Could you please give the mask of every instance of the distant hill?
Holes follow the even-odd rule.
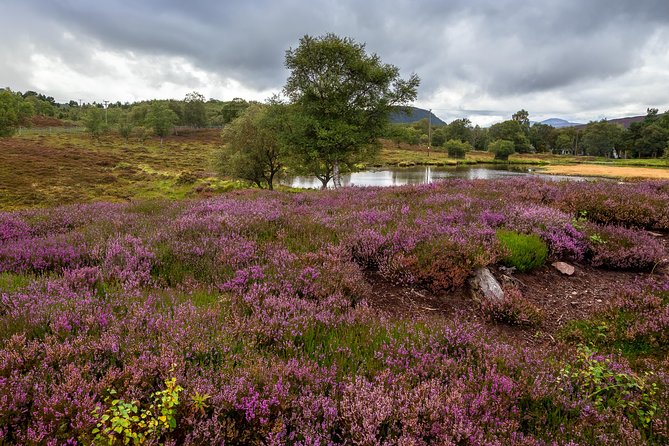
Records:
[[[446,125],[446,123],[435,115],[427,110],[415,107],[404,107],[404,110],[398,110],[391,113],[389,118],[391,123],[411,123],[419,121],[422,119],[429,118],[431,113],[431,121],[434,126]]]
[[[639,116],[625,117],[621,118],[611,119],[607,119],[607,122],[623,126],[627,130],[631,124],[635,122],[639,122],[643,121],[646,117],[646,115],[641,115]],[[582,124],[577,127],[584,127],[588,124]],[[664,114],[658,114],[658,116],[662,116]]]
[[[541,121],[540,124],[548,125],[557,128],[569,127],[581,125],[583,124],[570,122],[566,120],[558,118],[552,118]]]

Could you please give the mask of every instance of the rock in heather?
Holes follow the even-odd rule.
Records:
[[[558,261],[560,262],[556,262],[552,263],[552,266],[556,268],[560,273],[570,276],[574,274],[575,270],[574,266],[571,265],[565,262]]]
[[[472,292],[478,297],[482,296],[486,300],[492,302],[501,302],[504,297],[504,292],[500,284],[492,274],[488,268],[478,268],[473,276],[469,281]]]

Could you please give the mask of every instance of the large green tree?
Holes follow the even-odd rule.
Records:
[[[623,139],[623,127],[603,120],[598,122],[592,122],[587,125],[581,143],[587,154],[593,156],[602,156],[609,157],[613,156],[614,152],[620,150]]]
[[[447,140],[456,140],[460,141],[464,143],[471,143],[473,138],[472,137],[472,130],[471,121],[467,118],[462,118],[460,119],[456,119],[450,123],[445,127],[445,136]]]
[[[32,105],[19,94],[15,93],[8,89],[0,89],[0,137],[12,136],[15,132],[18,126],[25,124],[34,111]]]
[[[540,123],[536,123],[530,127],[529,136],[530,141],[537,152],[547,152],[552,151],[555,146],[558,135],[554,127]]]
[[[388,115],[395,106],[405,105],[416,98],[419,79],[415,74],[405,80],[400,77],[398,67],[382,63],[377,54],[367,54],[364,44],[331,34],[318,37],[306,36],[300,39],[299,47],[286,51],[285,66],[291,71],[284,90],[293,106],[290,139],[301,165],[319,178],[325,188],[330,179],[334,178],[335,186],[339,185],[339,166],[354,163],[374,147],[388,122]]]
[[[529,136],[530,127],[529,112],[523,109],[521,109],[512,115],[512,120],[519,123],[523,132],[524,132],[526,136]]]
[[[284,129],[286,113],[286,105],[277,103],[270,103],[269,105],[259,104],[252,104],[223,129],[222,136],[225,144],[219,159],[219,170],[222,175],[235,177],[251,182],[262,188],[266,187],[272,191],[275,177],[280,174],[285,162],[286,153],[280,133]]]
[[[647,125],[641,130],[640,137],[636,142],[636,152],[639,157],[650,157],[657,158],[658,156],[662,156],[665,149],[669,143],[669,129],[663,127],[657,123],[652,123],[654,124]]]
[[[518,120],[512,119],[495,124],[490,127],[488,133],[491,140],[501,139],[513,142],[515,152],[520,153],[528,153],[531,149],[530,141],[524,130],[523,124]]]

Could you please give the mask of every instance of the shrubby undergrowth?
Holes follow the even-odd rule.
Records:
[[[412,187],[296,193],[241,191],[202,201],[86,205],[0,214],[0,444],[91,444],[97,435],[106,438],[146,438],[146,443],[185,444],[516,444],[521,445],[584,444],[666,444],[669,440],[666,370],[646,375],[634,370],[623,357],[573,347],[565,354],[531,350],[488,336],[488,329],[474,322],[446,323],[441,319],[391,317],[369,307],[365,298],[373,292],[364,275],[371,270],[395,283],[429,288],[438,293],[460,287],[476,268],[499,263],[507,253],[497,237],[498,231],[512,231],[537,241],[551,259],[572,259],[610,268],[649,269],[663,260],[666,251],[640,228],[669,229],[669,188],[656,182],[630,185],[554,183],[526,180],[456,181]],[[621,338],[666,349],[666,283],[648,292],[643,288],[626,290],[610,305],[617,325],[600,329],[612,342],[596,343],[587,324],[570,337],[606,350]],[[543,314],[519,293],[510,292],[507,301],[484,310],[491,320],[523,326],[539,324]],[[607,188],[612,199],[596,208]],[[579,202],[578,193],[596,198]]]

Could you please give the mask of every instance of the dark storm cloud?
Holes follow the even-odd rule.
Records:
[[[253,90],[281,89],[286,77],[283,62],[285,50],[295,47],[303,34],[320,35],[331,31],[367,43],[368,50],[378,53],[383,61],[399,66],[405,75],[415,71],[422,78],[421,97],[428,98],[457,84],[469,86],[461,95],[463,101],[491,98],[506,98],[578,87],[583,82],[607,82],[630,73],[642,63],[641,50],[658,29],[666,29],[669,22],[669,0],[614,1],[594,0],[526,1],[504,0],[474,1],[394,1],[315,0],[310,2],[291,0],[217,1],[133,0],[102,1],[30,0],[19,2],[10,0],[0,21],[0,38],[15,42],[14,49],[0,49],[2,58],[17,57],[16,51],[39,50],[59,59],[72,70],[93,75],[110,70],[109,66],[92,57],[90,49],[94,48],[138,58],[179,57],[201,70],[224,79],[232,79]],[[144,76],[154,82],[184,82],[196,86],[198,81],[176,67],[159,67]],[[18,75],[3,67],[2,80]]]

